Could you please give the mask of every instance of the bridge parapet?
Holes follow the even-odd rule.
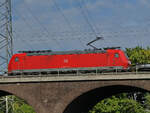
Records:
[[[55,75],[49,75],[45,76],[41,75],[36,76],[30,75],[26,76],[22,75],[18,76],[1,76],[0,79],[0,83],[15,83],[19,82],[19,83],[23,82],[21,83],[30,82],[51,82],[72,81],[97,81],[108,80],[106,81],[111,80],[145,80],[150,79],[150,73],[137,73],[139,74],[131,73],[123,73],[119,74],[99,74],[95,75],[91,74],[92,75],[88,74],[84,74],[76,75],[72,74],[64,75],[66,74],[59,76],[61,75],[57,76],[59,75],[53,76]]]

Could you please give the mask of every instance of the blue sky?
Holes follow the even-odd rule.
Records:
[[[134,47],[138,45],[145,47],[150,45],[150,35],[149,37],[150,29],[150,0],[12,0],[13,29],[14,33],[14,45],[15,51],[22,50],[40,50],[44,49],[61,50],[85,49],[90,48],[86,46],[86,43],[92,40],[97,36],[103,36],[104,40],[97,41],[94,46],[101,47],[120,46],[124,48],[129,47]]]

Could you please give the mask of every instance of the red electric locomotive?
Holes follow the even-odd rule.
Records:
[[[99,70],[108,69],[116,69],[126,70],[129,68],[130,64],[130,62],[125,54],[121,49],[115,48],[106,48],[108,49],[100,50],[94,50],[76,51],[78,50],[72,51],[28,51],[24,51],[20,53],[16,54],[14,54],[10,60],[8,67],[8,72],[9,74],[20,73],[25,73],[44,72],[51,72],[62,71],[87,70],[91,70],[95,69]]]

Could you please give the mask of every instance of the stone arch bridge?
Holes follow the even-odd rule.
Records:
[[[124,74],[120,75],[93,75],[69,76],[71,75],[65,76],[31,76],[25,77],[21,76],[17,77],[1,77],[0,80],[0,96],[10,95],[11,94],[19,97],[23,99],[30,105],[33,107],[36,113],[87,113],[89,109],[90,109],[99,101],[114,94],[125,92],[140,91],[144,92],[146,91],[150,91],[150,74]]]

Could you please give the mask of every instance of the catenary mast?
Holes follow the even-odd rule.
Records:
[[[13,47],[12,32],[12,23],[11,8],[11,0],[0,0],[0,74],[6,72],[7,70],[7,68],[9,60],[13,53]]]

